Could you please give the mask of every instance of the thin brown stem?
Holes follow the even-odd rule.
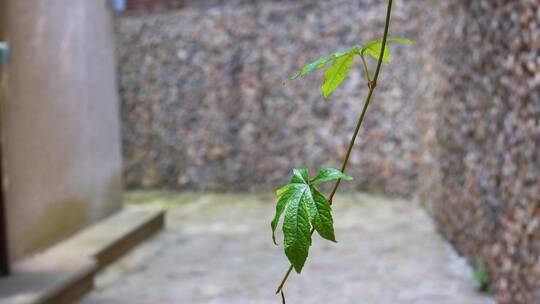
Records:
[[[368,94],[366,97],[363,108],[350,141],[346,154],[341,167],[341,172],[345,173],[351,152],[368,108],[375,88],[376,87],[382,63],[384,52],[386,45],[389,28],[392,4],[392,0],[389,0],[388,2],[382,45],[373,80],[369,80],[368,84],[369,90]],[[276,295],[281,292],[294,266],[290,265],[276,291]],[[337,179],[327,200],[331,205],[334,196],[341,182],[341,179]],[[311,235],[314,231],[314,228],[311,229]],[[365,65],[366,69],[367,65]]]
[[[374,88],[370,88],[367,96],[360,116],[358,120],[350,142],[341,168],[341,172],[345,173],[348,163],[349,158],[357,136],[358,134],[368,108],[370,101]],[[327,201],[331,204],[334,196],[341,182],[341,179],[339,179],[335,182]]]
[[[360,54],[361,60],[364,68],[364,72],[368,81],[368,84],[371,83],[371,78],[369,73],[369,69],[367,63],[363,54]]]
[[[283,278],[278,287],[276,291],[276,294],[280,293],[282,291],[283,287],[287,280],[294,266],[290,265]],[[311,234],[313,234],[314,229],[312,227]]]

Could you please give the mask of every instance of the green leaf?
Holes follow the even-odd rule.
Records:
[[[413,40],[406,38],[400,37],[391,36],[387,37],[387,42],[393,42],[397,43],[412,44],[413,42]],[[381,37],[381,41],[382,43],[382,39]]]
[[[489,277],[487,272],[484,266],[482,265],[477,265],[474,270],[473,275],[473,276],[479,287],[480,291],[485,292],[489,291]]]
[[[363,47],[360,52],[362,55],[366,54],[371,56],[378,61],[381,52],[382,44],[382,38],[379,39],[370,41],[366,43]],[[406,38],[394,37],[387,37],[387,43],[384,50],[382,62],[387,63],[389,62],[389,52],[388,43],[400,43],[409,44],[413,42],[412,40]]]
[[[308,204],[308,209],[310,212],[312,224],[315,229],[322,238],[335,242],[336,242],[333,225],[333,219],[331,213],[331,207],[329,203],[323,194],[317,189],[313,186],[310,187],[311,193],[310,194],[311,199]]]
[[[325,168],[319,171],[319,172],[310,182],[313,186],[320,182],[325,182],[338,179],[349,180],[350,180],[354,179],[350,176],[344,174],[340,171],[336,169],[332,168]]]
[[[338,178],[351,179],[349,176],[343,174],[335,169],[327,168],[320,171],[316,178],[310,181],[307,169],[293,169],[293,173],[289,183],[275,191],[279,198],[276,207],[276,213],[271,223],[273,243],[277,244],[275,237],[275,231],[278,225],[281,215],[285,213],[283,222],[284,242],[284,247],[286,255],[296,271],[300,273],[306,261],[311,243],[311,226],[315,229],[322,238],[336,242],[334,231],[330,205],[324,196],[315,186],[316,183]]]
[[[303,199],[306,188],[302,191],[294,192],[288,202],[283,225],[284,239],[284,250],[287,257],[293,266],[297,273],[300,273],[306,261],[312,241],[310,232],[311,228],[307,207],[304,199]]]
[[[322,57],[311,63],[306,65],[303,67],[297,72],[290,77],[290,80],[294,80],[300,77],[302,77],[308,73],[316,69],[322,68],[323,67],[330,62],[333,61],[342,56],[354,49],[348,49],[350,50],[342,51],[338,51],[332,54]],[[360,51],[356,48],[353,48],[358,52]]]
[[[278,245],[275,238],[275,231],[277,227],[280,218],[287,204],[294,192],[285,190],[284,194],[281,196],[276,205],[276,210],[275,215],[271,223],[272,233],[272,239],[275,245]]]
[[[322,57],[311,63],[306,65],[300,69],[301,70],[294,74],[290,77],[290,80],[294,80],[300,77],[302,77],[308,73],[316,69],[324,67],[327,63],[335,59],[333,54],[330,55]]]
[[[291,179],[290,183],[299,183],[306,184],[309,182],[309,178],[307,169],[300,169],[294,168],[293,171],[293,176]]]
[[[326,101],[330,95],[343,81],[346,77],[351,66],[353,62],[355,54],[357,54],[358,50],[357,48],[353,48],[336,59],[334,63],[324,72],[324,81],[321,87],[322,96]]]
[[[289,189],[289,185],[288,184],[280,188],[275,191],[276,196],[280,197],[282,195]]]

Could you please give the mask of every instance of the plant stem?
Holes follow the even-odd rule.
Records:
[[[377,64],[375,73],[372,81],[369,80],[369,92],[365,99],[364,105],[352,136],[344,159],[341,168],[341,172],[344,173],[347,167],[350,155],[359,131],[371,100],[374,90],[376,86],[381,67],[389,29],[390,20],[392,4],[392,0],[388,0],[387,12],[386,15],[384,31],[381,50]],[[276,295],[281,292],[294,266],[290,265],[276,291]],[[331,205],[334,196],[341,182],[341,179],[337,179],[327,200]],[[311,235],[314,231],[314,228],[311,229]]]
[[[369,69],[367,63],[363,54],[360,54],[361,59],[364,69],[365,74],[368,81],[368,85],[371,81],[370,75],[369,73]],[[368,87],[369,89],[369,86]]]

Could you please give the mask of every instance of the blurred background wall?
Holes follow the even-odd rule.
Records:
[[[120,88],[126,185],[131,188],[158,188],[229,191],[271,190],[285,182],[291,166],[318,168],[339,165],[366,92],[361,68],[354,69],[344,84],[326,104],[319,94],[320,72],[283,87],[282,81],[304,64],[322,55],[380,36],[385,5],[384,1],[358,0],[320,1],[231,1],[180,1],[146,9],[160,14],[147,15],[141,5],[118,20]],[[391,31],[393,35],[409,37],[417,42],[412,46],[392,48],[393,64],[383,67],[380,83],[352,158],[349,173],[355,177],[347,190],[361,190],[395,196],[414,197],[423,202],[438,224],[441,232],[476,266],[486,267],[494,292],[501,303],[538,303],[540,299],[539,229],[540,181],[540,29],[540,10],[538,1],[417,1],[395,1]]]
[[[12,47],[12,59],[3,69],[1,93],[1,122],[4,171],[3,177],[7,214],[9,253],[12,260],[25,256],[58,241],[120,208],[121,204],[121,152],[115,53],[112,15],[104,1],[67,0],[51,1],[30,1],[6,0],[5,38]]]
[[[126,185],[130,188],[145,187],[163,187],[175,189],[233,191],[270,191],[287,180],[291,166],[306,167],[316,170],[326,166],[339,167],[361,108],[366,86],[359,63],[345,83],[326,104],[321,100],[319,87],[322,71],[284,86],[283,81],[303,65],[321,56],[380,36],[382,27],[385,4],[380,1],[226,1],[221,4],[199,1],[168,13],[123,17],[118,22],[119,55]],[[416,65],[415,50],[421,46],[415,44],[412,48],[393,47],[393,64],[385,67],[374,102],[351,162],[349,171],[356,179],[351,188],[401,196],[412,196],[417,185],[418,141],[418,125],[413,113],[417,102],[416,84],[411,80],[422,76]],[[418,39],[421,24],[411,18],[412,10],[422,3],[397,1],[393,20],[393,34]]]
[[[431,162],[422,167],[419,180],[424,186],[420,191],[444,235],[475,264],[487,267],[493,290],[501,303],[540,303],[540,297],[540,214],[540,1],[446,1],[439,4],[439,12],[434,14],[436,30],[426,32],[425,45],[429,45],[437,63],[431,92],[421,103],[427,106],[424,129],[424,151],[428,151]]]

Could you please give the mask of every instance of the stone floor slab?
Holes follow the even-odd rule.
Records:
[[[273,214],[275,197],[268,195],[139,193],[132,196],[136,201],[139,195],[143,201],[153,197],[153,202],[144,207],[168,209],[166,230],[104,270],[95,283],[96,289],[81,300],[80,304],[155,303],[225,304],[280,303],[280,299],[273,293],[288,265],[282,248],[272,245],[269,223]],[[495,302],[489,297],[478,292],[469,267],[437,233],[431,220],[422,208],[413,203],[380,198],[360,194],[336,197],[334,215],[338,244],[333,244],[316,237],[306,265],[301,276],[292,274],[285,289],[289,303],[382,304],[490,304]]]

